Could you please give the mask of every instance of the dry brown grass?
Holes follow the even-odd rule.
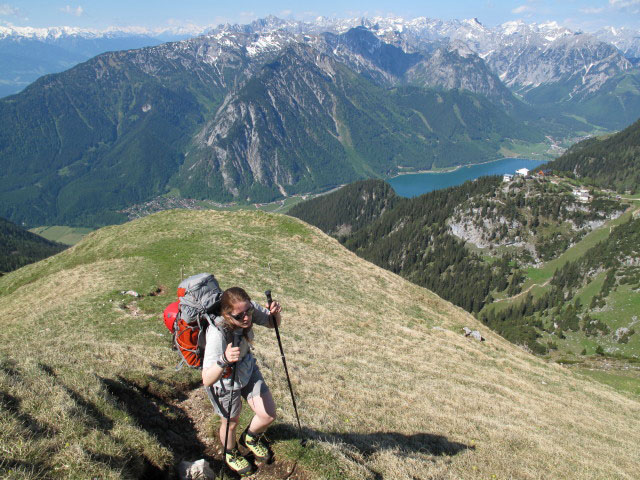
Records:
[[[137,451],[160,466],[169,453],[119,411],[100,380],[135,371],[137,375],[156,376],[158,369],[175,364],[160,320],[147,316],[170,300],[166,298],[140,300],[138,317],[121,307],[117,291],[133,288],[146,293],[159,285],[175,285],[182,264],[187,274],[213,270],[223,286],[242,285],[259,301],[268,287],[286,308],[281,333],[304,429],[316,442],[316,447],[336,457],[346,477],[379,479],[482,479],[486,478],[543,479],[558,478],[577,479],[638,478],[640,451],[640,404],[637,397],[626,396],[534,357],[482,327],[472,316],[425,290],[360,259],[317,230],[286,217],[258,213],[186,212],[172,211],[94,233],[68,252],[0,279],[0,318],[4,319],[2,351],[6,368],[0,372],[0,388],[18,401],[20,412],[41,424],[58,426],[58,433],[22,442],[22,453],[11,446],[9,458],[39,459],[37,448],[54,453],[54,476],[68,476],[95,468],[89,450],[105,450],[125,456]],[[295,423],[275,337],[270,331],[258,329],[255,350],[279,406],[280,422]],[[85,422],[74,420],[78,396],[93,404],[113,425],[111,431],[85,411]],[[7,346],[8,336],[20,331],[23,324],[37,326],[24,344],[31,354],[25,357]],[[481,343],[463,337],[461,327],[479,328],[488,341]],[[25,432],[18,422],[5,415],[1,424],[6,432]],[[56,370],[56,381],[38,371],[38,364],[45,364]],[[125,473],[111,465],[103,476],[117,478]],[[41,388],[48,392],[44,400],[28,392]],[[68,325],[83,325],[83,332],[62,330]],[[24,308],[34,297],[40,299],[34,307]],[[6,364],[20,371],[20,381]],[[79,452],[80,463],[70,459]],[[122,336],[130,328],[135,334]]]

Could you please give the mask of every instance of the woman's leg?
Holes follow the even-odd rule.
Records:
[[[260,395],[254,395],[248,398],[247,402],[255,413],[255,414],[249,426],[249,431],[255,434],[263,433],[276,418],[276,407],[270,391],[267,389]]]
[[[227,444],[227,450],[231,450],[235,447],[236,443],[236,436],[235,434],[239,419],[239,415],[231,418],[229,424],[229,438]],[[219,435],[222,447],[224,447],[225,443],[225,439],[227,428],[227,421],[225,417],[221,417],[221,421],[219,431]]]

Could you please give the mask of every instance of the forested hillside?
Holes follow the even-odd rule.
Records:
[[[629,206],[591,189],[588,201],[580,201],[574,191],[580,190],[568,183],[558,180],[551,181],[541,176],[526,179],[519,177],[504,183],[491,194],[473,196],[458,205],[449,223],[452,232],[460,238],[479,248],[498,253],[507,251],[515,255],[523,264],[534,265],[554,259],[590,232],[612,218],[616,218]]]
[[[58,253],[68,247],[57,243],[51,242],[16,225],[0,217],[0,274],[5,273]]]
[[[524,326],[534,326],[534,337],[543,339],[544,346],[539,347],[540,343],[529,343],[537,353],[543,353],[549,348],[583,354],[590,353],[636,355],[640,352],[640,340],[635,333],[640,328],[638,317],[640,310],[634,300],[640,290],[640,216],[630,218],[613,230],[610,236],[585,252],[580,258],[566,263],[555,272],[548,288],[536,295],[529,294],[521,301],[506,308],[489,307],[479,316],[482,321],[508,338]]]
[[[508,256],[492,264],[483,261],[481,257],[465,248],[464,242],[452,235],[447,223],[458,205],[471,196],[490,194],[500,185],[500,177],[484,177],[474,182],[467,182],[461,186],[432,192],[413,199],[399,199],[392,203],[378,201],[381,197],[374,192],[384,192],[387,198],[392,198],[390,188],[380,181],[359,182],[344,189],[313,201],[296,206],[289,214],[305,219],[337,236],[345,246],[367,260],[401,275],[417,284],[424,286],[471,312],[478,312],[484,305],[490,292],[495,289],[501,291],[508,287],[508,280],[512,267]],[[341,225],[360,225],[359,229],[341,229]],[[337,216],[340,220],[334,223],[324,217]],[[460,279],[464,279],[465,288],[460,288]]]
[[[549,164],[549,168],[574,174],[584,182],[616,190],[621,193],[628,191],[633,194],[637,193],[640,188],[640,119],[633,124],[617,134],[606,137],[591,138],[575,145],[566,153]]]
[[[359,230],[371,223],[387,210],[391,210],[399,203],[409,201],[396,194],[389,184],[380,180],[365,180],[350,184],[330,194],[320,196],[296,205],[290,210],[289,214],[317,227],[330,235],[343,236]]]

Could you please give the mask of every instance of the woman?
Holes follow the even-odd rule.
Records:
[[[222,445],[226,445],[225,460],[229,467],[242,475],[252,472],[252,466],[238,451],[235,438],[243,397],[255,413],[249,425],[240,436],[239,443],[252,452],[256,460],[267,462],[271,459],[272,453],[263,434],[276,417],[275,403],[251,352],[251,345],[254,337],[252,325],[256,324],[272,328],[281,321],[281,305],[277,302],[273,302],[269,310],[252,301],[247,293],[241,287],[232,287],[223,292],[221,299],[220,315],[214,319],[215,328],[208,328],[206,334],[206,342],[202,373],[203,383],[216,412],[221,418],[219,434]],[[228,427],[229,437],[225,444],[229,403],[232,397],[231,415]],[[233,366],[236,370],[232,393],[231,387]],[[234,336],[239,340],[234,348],[233,343]]]

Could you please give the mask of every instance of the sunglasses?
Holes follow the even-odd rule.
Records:
[[[234,315],[233,314],[229,314],[233,319],[237,321],[241,321],[244,319],[245,315],[251,317],[254,311],[254,307],[252,306],[245,311]]]

